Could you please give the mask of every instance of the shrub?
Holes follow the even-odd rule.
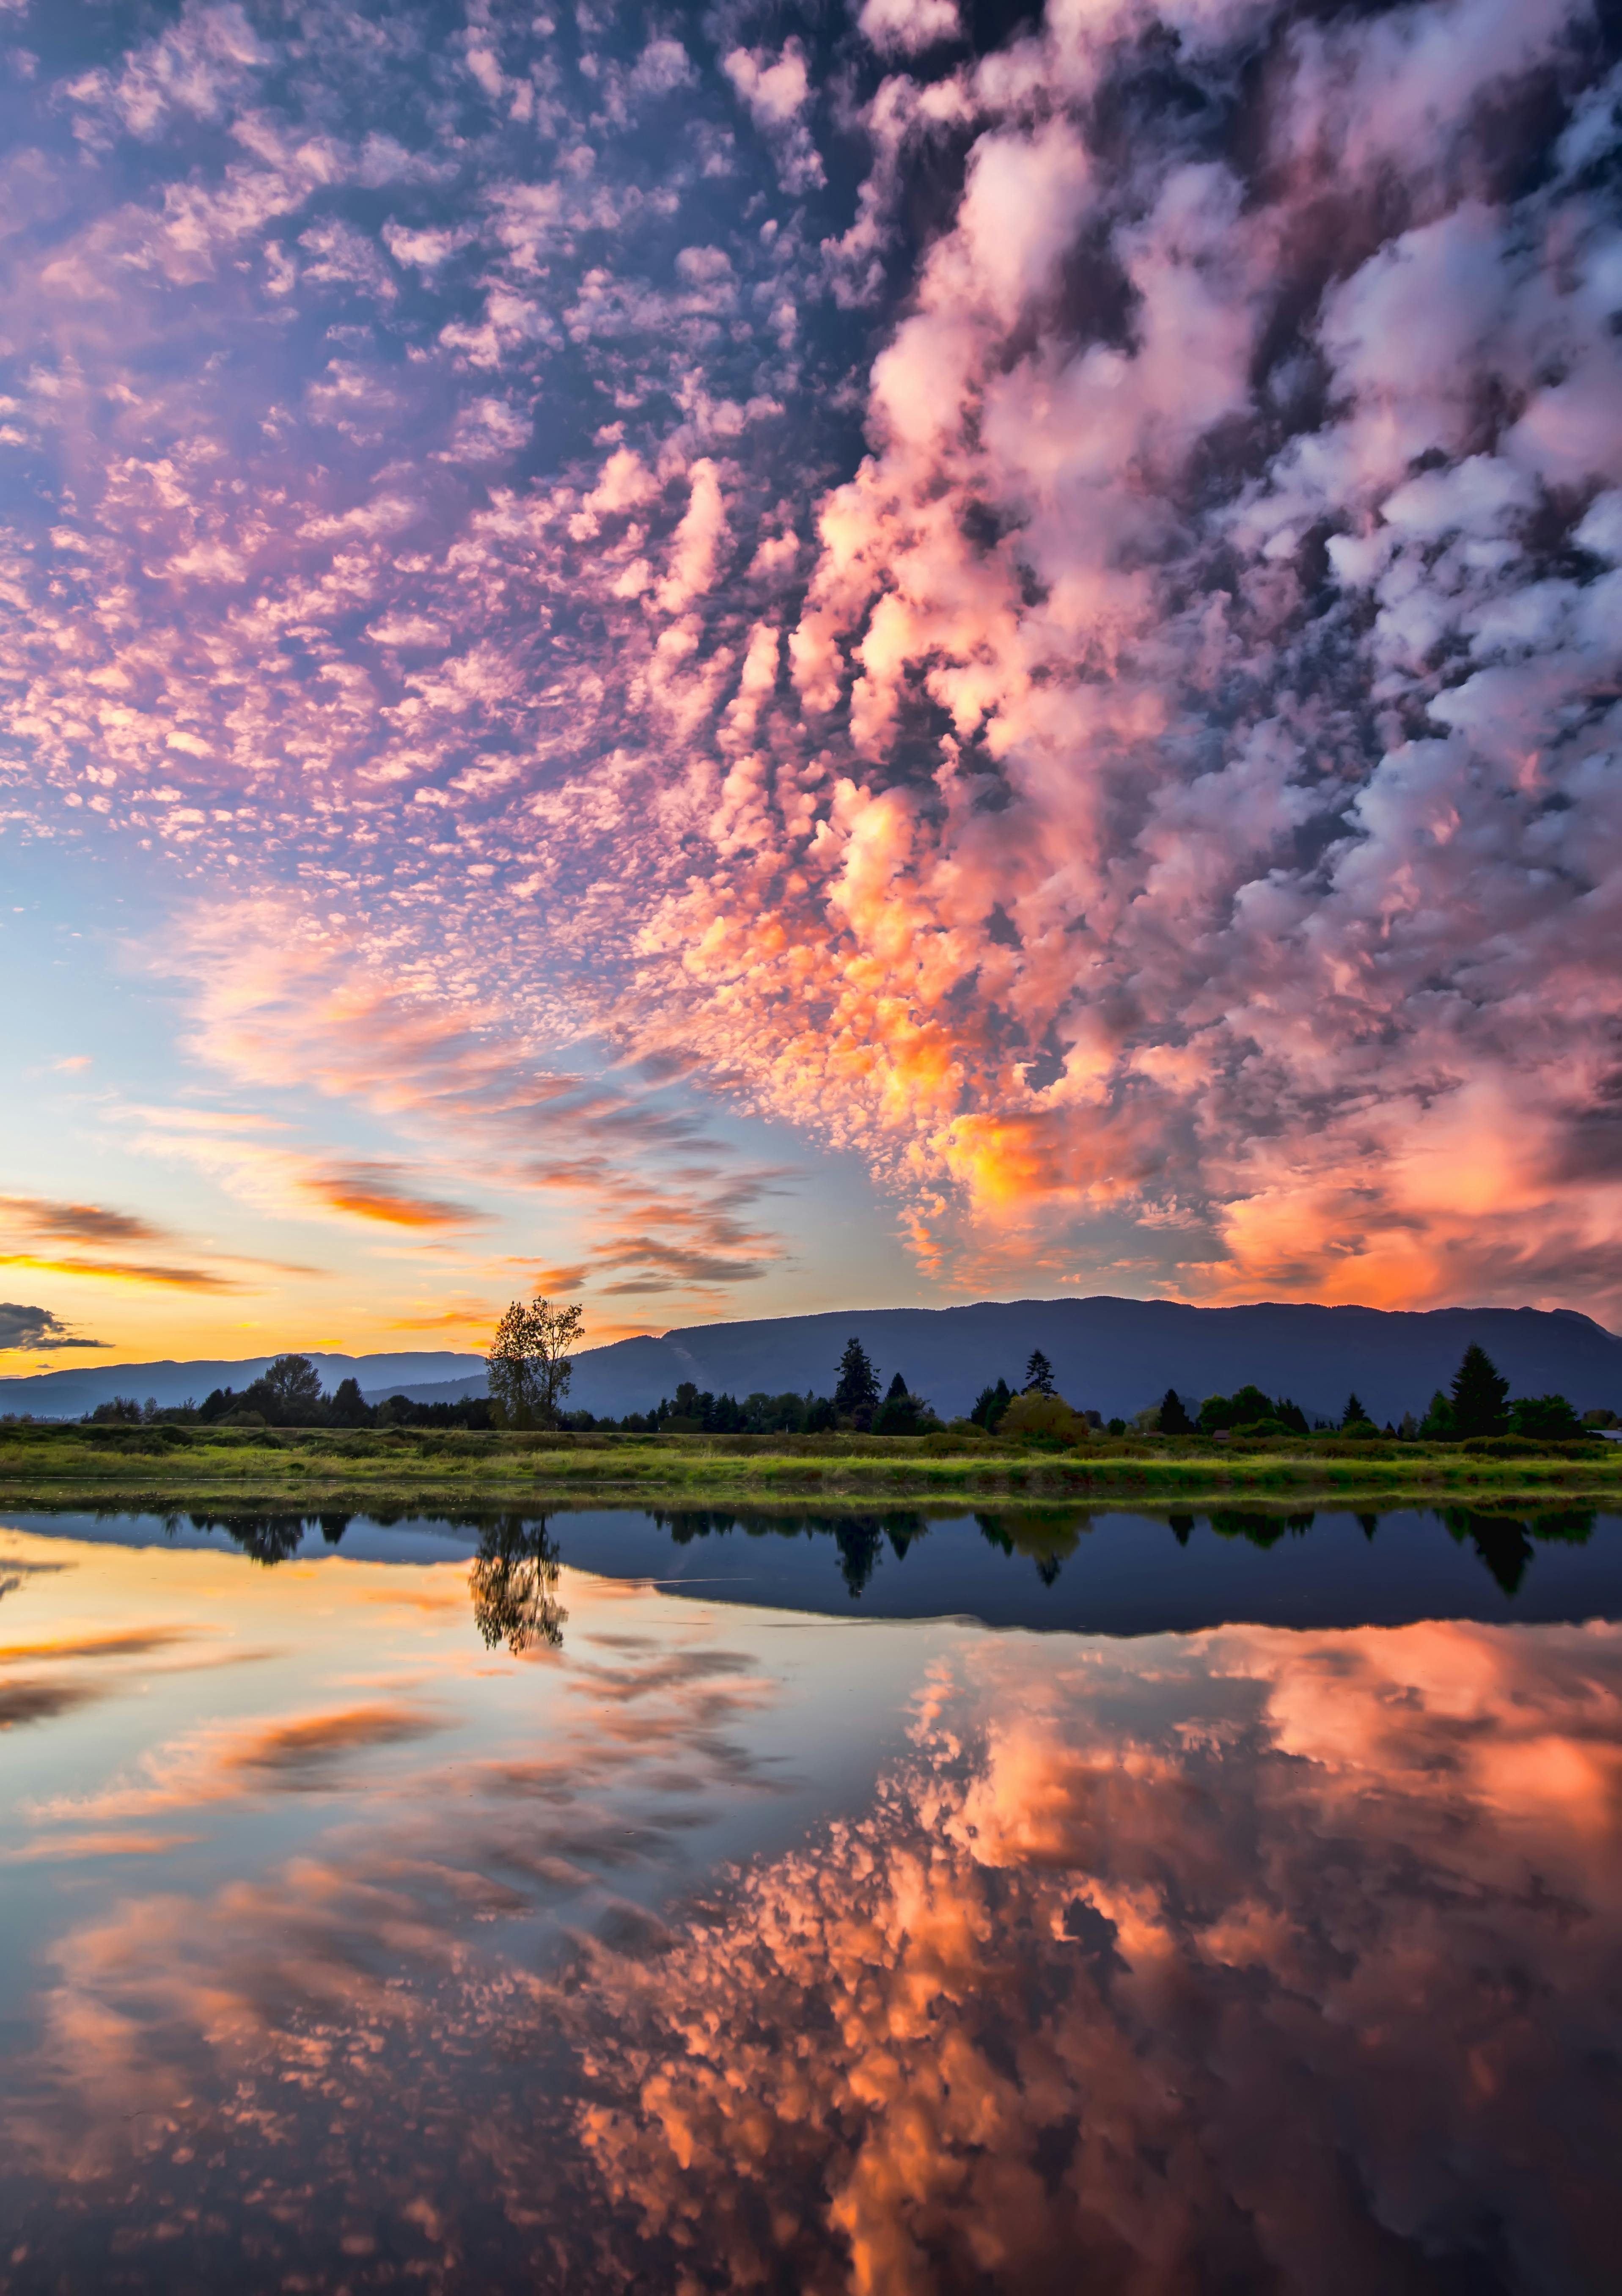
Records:
[[[1090,1431],[1086,1420],[1061,1398],[1032,1390],[1014,1398],[998,1423],[996,1432],[1002,1438],[1054,1437],[1070,1444],[1085,1440]]]
[[[1533,1439],[1567,1441],[1582,1437],[1585,1430],[1567,1397],[1552,1394],[1536,1398],[1517,1398],[1510,1404],[1510,1431],[1515,1436]]]

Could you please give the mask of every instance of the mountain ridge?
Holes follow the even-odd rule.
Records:
[[[118,1395],[155,1399],[162,1408],[202,1399],[214,1386],[247,1386],[277,1357],[268,1354],[237,1359],[156,1359],[149,1362],[99,1365],[0,1380],[0,1412],[33,1412],[36,1415],[76,1417]],[[299,1351],[319,1370],[329,1390],[348,1375],[381,1392],[400,1392],[398,1382],[483,1378],[484,1356],[452,1351],[398,1351],[360,1356],[314,1349]]]
[[[1272,1394],[1289,1395],[1310,1414],[1338,1417],[1351,1389],[1380,1422],[1424,1409],[1433,1390],[1447,1385],[1468,1343],[1484,1345],[1517,1393],[1564,1392],[1578,1408],[1622,1408],[1622,1339],[1579,1310],[1462,1307],[1413,1311],[1266,1300],[1219,1308],[1101,1296],[978,1302],[941,1308],[866,1308],[681,1327],[586,1349],[578,1357],[568,1404],[608,1417],[646,1409],[688,1378],[715,1392],[831,1392],[845,1340],[859,1337],[886,1382],[897,1369],[946,1416],[966,1411],[981,1387],[1002,1376],[1017,1384],[1033,1348],[1049,1356],[1060,1390],[1077,1405],[1122,1417],[1159,1400],[1169,1385],[1194,1399],[1252,1382]],[[73,1418],[119,1392],[173,1405],[222,1383],[242,1387],[273,1358],[108,1365],[0,1381],[0,1410]],[[484,1391],[483,1357],[453,1351],[353,1356],[310,1352],[328,1387],[354,1375],[370,1399],[401,1392],[430,1401]]]

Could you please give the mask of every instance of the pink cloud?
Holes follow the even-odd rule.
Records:
[[[362,1800],[325,1847],[197,1898],[124,1893],[59,1940],[25,2116],[7,2130],[38,2178],[72,2175],[76,2198],[162,2187],[216,2206],[331,2120],[333,2081],[351,2102],[337,2191],[414,2255],[486,2254],[510,2199],[527,2234],[539,2161],[558,2239],[588,2225],[593,2256],[626,2280],[684,2263],[733,2286],[929,2290],[949,2255],[999,2284],[1023,2284],[1058,2255],[1138,2288],[1197,2280],[1210,2266],[1310,2285],[1324,2264],[1377,2280],[1394,2253],[1468,2251],[1488,2161],[1498,2252],[1576,2284],[1602,2277],[1610,2226],[1602,2180],[1574,2178],[1561,2097],[1618,1951],[1614,1810],[1622,1660],[1614,1627],[1492,1628],[1454,1622],[1346,1633],[1231,1628],[1143,1652],[958,1641],[920,1666],[909,1744],[854,1811],[815,1819],[694,1894],[645,1886],[676,1813],[739,1808],[741,1733],[784,1694],[773,1672],[692,1623],[673,1642],[586,1600],[590,1655],[548,1658],[549,1746],[461,1759],[397,1697],[199,1739],[174,1751],[130,1818],[303,1787],[408,1745],[416,1790]],[[486,2166],[470,2185],[464,2147],[470,2079],[500,2044],[503,2081],[477,2088]],[[411,2193],[400,2191],[384,2097],[420,2122]],[[537,1913],[571,1942],[565,1977],[536,1974]],[[177,2147],[199,2097],[214,2103],[232,2144]],[[113,1810],[61,1809],[40,1838],[92,1823],[135,1848]],[[295,2217],[283,2229],[292,2258],[324,2222]]]
[[[71,498],[8,543],[10,818],[164,856],[177,903],[238,886],[333,939],[274,1019],[279,989],[234,1013],[205,991],[215,1053],[239,1074],[292,1072],[304,1023],[318,1087],[405,1117],[469,1107],[490,1044],[570,1071],[586,1035],[860,1156],[931,1272],[952,1283],[1034,1275],[1202,1296],[1620,1300],[1610,956],[1618,829],[1615,234],[1594,186],[1614,119],[1581,43],[1582,10],[1484,0],[1302,24],[1258,0],[1191,0],[1153,11],[1200,102],[1176,112],[1143,97],[1136,4],[1058,9],[1004,48],[973,59],[938,6],[869,7],[867,78],[820,86],[810,48],[669,44],[545,100],[559,160],[534,162],[530,135],[545,74],[524,77],[518,30],[479,104],[533,110],[474,169],[471,193],[417,147],[271,121],[253,92],[265,67],[232,11],[188,12],[75,102],[97,142],[61,227],[18,254],[16,372],[3,419],[79,463]],[[642,137],[664,102],[710,90],[702,165],[758,176],[760,208],[732,220],[684,209],[684,176],[643,171],[615,137]],[[822,120],[866,139],[855,214],[822,184]],[[582,441],[553,455],[557,359],[591,378]],[[127,185],[95,153],[129,132],[172,173],[160,194]],[[671,1201],[634,1154],[604,1182],[603,1204]],[[185,120],[226,125],[229,157],[184,168]],[[307,356],[274,314],[344,302]],[[827,412],[864,413],[866,453],[824,452]],[[381,226],[344,216],[342,187],[388,183]],[[821,347],[848,326],[861,360],[834,387]],[[610,1250],[655,1231],[605,1209]],[[1565,115],[1536,128],[1529,91],[1553,88]]]

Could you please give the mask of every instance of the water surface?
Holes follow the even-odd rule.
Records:
[[[1622,1523],[1579,1516],[1135,1516],[1033,1512],[978,1518],[589,1514],[451,1523],[14,1516],[0,1529],[0,2288],[1027,2290],[1578,2291],[1613,2285],[1622,2061]]]

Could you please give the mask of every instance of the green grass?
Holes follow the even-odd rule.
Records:
[[[1622,1503],[1622,1445],[1536,1446],[1512,1440],[1448,1446],[1328,1438],[1217,1445],[1200,1439],[1101,1436],[1074,1449],[934,1437],[914,1438],[481,1434],[442,1430],[333,1431],[0,1424],[0,1505],[152,1509],[295,1501],[303,1508],[386,1506],[392,1512],[644,1503],[651,1506],[722,1501],[737,1505],[805,1501],[877,1507],[897,1501],[1220,1500],[1232,1493],[1339,1501],[1487,1497],[1498,1502],[1574,1493]]]

